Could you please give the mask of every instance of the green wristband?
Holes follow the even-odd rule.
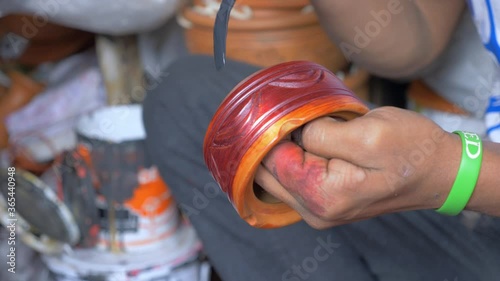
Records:
[[[462,156],[461,161],[455,181],[447,198],[443,205],[438,209],[436,211],[441,214],[453,216],[459,214],[464,209],[471,197],[477,183],[481,167],[483,150],[481,139],[477,134],[460,131],[454,131],[453,133],[459,135],[462,141]]]

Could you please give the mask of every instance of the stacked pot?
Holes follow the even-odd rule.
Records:
[[[227,58],[242,61],[252,64],[265,67],[292,60],[306,60],[318,63],[333,71],[343,69],[348,63],[342,53],[331,41],[320,25],[317,16],[308,0],[237,0],[230,17],[227,39]],[[179,23],[185,28],[186,44],[191,53],[213,55],[213,30],[215,18],[220,5],[220,0],[194,0],[191,5],[183,9],[178,18]]]

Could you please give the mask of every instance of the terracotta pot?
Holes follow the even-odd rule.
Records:
[[[0,98],[0,149],[5,149],[8,145],[8,135],[4,120],[9,114],[18,110],[30,102],[33,97],[44,89],[43,85],[33,80],[27,76],[17,71],[12,71],[8,73],[8,75],[11,81],[11,86]]]
[[[407,94],[408,100],[412,102],[418,110],[419,109],[426,108],[438,111],[465,116],[470,115],[467,111],[460,107],[450,102],[444,98],[438,93],[431,88],[422,80],[413,80],[410,84],[407,90]]]
[[[52,166],[53,162],[53,161],[46,162],[42,163],[38,162],[34,159],[28,154],[23,151],[16,151],[12,152],[13,155],[12,166],[22,169],[31,173],[38,176],[42,175],[45,172]]]
[[[306,60],[322,64],[334,72],[348,65],[346,58],[332,42],[319,24],[317,17],[312,9],[304,9],[307,5],[308,1],[247,1],[250,5],[245,7],[242,2],[237,2],[231,14],[227,38],[227,50],[226,54],[228,58],[241,61],[260,66],[266,67],[287,61],[300,60]],[[206,6],[193,4],[195,5],[185,8],[179,17],[179,23],[185,27],[186,44],[191,53],[213,55],[213,28],[216,11]],[[267,7],[272,4],[277,4],[271,8]]]
[[[252,32],[287,29],[299,29],[306,26],[316,25],[318,22],[317,17],[313,12],[301,13],[294,10],[269,10],[253,9],[249,15],[250,18],[244,19],[231,18],[229,22],[229,31],[228,35],[233,32],[242,31]],[[204,14],[193,7],[184,9],[184,17],[194,25],[211,29],[211,36],[213,36],[214,17]],[[233,13],[238,11],[238,7],[235,7],[232,12]],[[245,13],[243,10],[241,13]],[[292,30],[288,30],[289,33]]]
[[[306,0],[237,0],[234,6],[241,5],[247,5],[251,7],[257,8],[276,9],[281,9],[285,8],[286,9],[301,8],[310,4],[310,1]],[[206,5],[206,3],[211,1],[203,0],[194,0],[194,5]]]
[[[10,15],[0,18],[0,38],[5,35],[11,33],[18,35],[29,40],[29,43],[21,56],[8,62],[12,62],[32,66],[47,62],[59,60],[79,51],[88,48],[93,44],[94,34],[75,29],[65,27],[44,21],[32,15]],[[0,60],[1,63],[6,62]]]
[[[277,202],[257,188],[253,182],[257,171],[262,172],[259,168],[261,162],[270,149],[294,130],[312,120],[322,116],[331,116],[349,120],[364,114],[368,110],[358,98],[331,72],[324,67],[314,63],[302,61],[295,61],[277,65],[255,73],[236,86],[224,100],[215,114],[207,130],[204,142],[204,157],[208,168],[230,200],[241,217],[254,227],[271,228],[284,226],[301,220],[299,214],[282,202]]]
[[[344,78],[342,79],[347,88],[348,88],[356,94],[356,96],[360,98],[365,101],[369,101],[370,97],[369,96],[369,89],[370,91],[369,83],[371,75],[370,76],[369,72],[363,69],[355,68],[357,69],[351,69],[346,72]]]
[[[5,87],[1,85],[0,86],[0,98],[6,94],[8,89]]]

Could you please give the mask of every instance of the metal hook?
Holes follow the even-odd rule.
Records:
[[[213,42],[214,40],[214,56],[216,69],[219,70],[225,65],[226,45],[226,41],[228,29],[228,24],[230,16],[230,13],[235,3],[235,0],[222,0],[220,7],[215,20]]]

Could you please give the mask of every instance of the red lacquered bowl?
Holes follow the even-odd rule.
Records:
[[[263,158],[279,141],[288,136],[294,130],[314,119],[324,116],[330,116],[347,120],[363,115],[369,110],[332,72],[322,66],[311,62],[301,61],[294,61],[278,64],[255,73],[238,84],[224,100],[216,112],[207,130],[204,142],[204,157],[209,170],[222,189],[227,195],[240,216],[252,226],[262,228],[275,228],[295,223],[301,219],[298,213],[282,202],[278,202],[258,189],[254,183],[255,175]]]

